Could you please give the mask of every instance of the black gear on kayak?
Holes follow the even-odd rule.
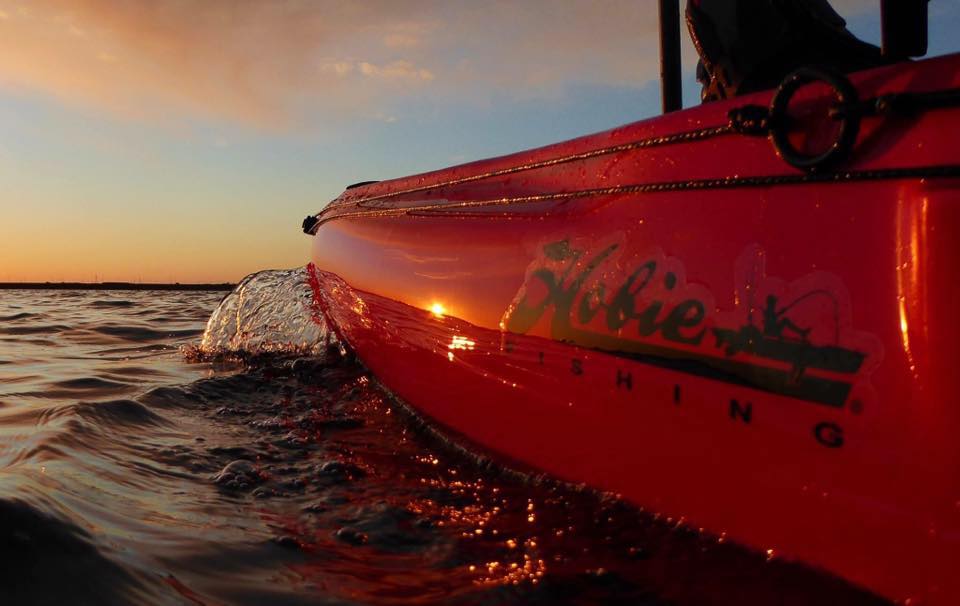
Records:
[[[378,180],[368,180],[354,183],[349,185],[344,189],[348,189],[347,190],[356,188],[371,184],[378,183]]]
[[[847,30],[845,20],[837,14],[826,0],[688,0],[686,14],[688,28],[700,58],[697,68],[697,78],[703,86],[701,96],[704,102],[728,98],[747,93],[776,87],[785,75],[803,66],[818,66],[845,73],[882,65],[889,62],[877,47],[860,40]]]
[[[314,215],[310,215],[305,218],[302,223],[302,231],[306,234],[313,235],[315,230],[320,220]]]

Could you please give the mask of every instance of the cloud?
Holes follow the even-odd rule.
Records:
[[[433,80],[434,76],[429,70],[417,67],[408,61],[402,60],[397,60],[384,65],[380,66],[366,62],[359,62],[359,71],[364,75],[370,77],[393,79]]]
[[[549,96],[577,83],[639,87],[657,76],[657,37],[655,3],[632,0],[509,1],[373,0],[350,2],[330,0],[126,0],[0,0],[0,89],[33,91],[55,96],[64,103],[89,107],[128,118],[159,120],[194,118],[230,121],[256,128],[284,129],[360,116],[394,115],[396,102],[414,99],[480,103],[494,95]],[[865,0],[840,0],[836,5],[848,14],[872,3]]]

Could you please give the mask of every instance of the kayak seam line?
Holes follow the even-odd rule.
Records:
[[[910,178],[960,177],[960,165],[941,165],[936,166],[848,171],[828,173],[756,176],[752,177],[728,177],[707,179],[631,184],[575,191],[481,200],[471,200],[442,204],[434,203],[400,207],[363,207],[365,200],[354,203],[360,210],[353,212],[346,212],[320,218],[317,226],[335,219],[346,218],[390,216],[418,213],[427,215],[446,214],[441,211],[492,206],[499,206],[617,194],[642,193],[654,193],[689,190],[728,189],[747,187],[765,187],[779,185],[799,185],[813,183],[862,181]]]
[[[328,210],[333,210],[343,205],[376,201],[438,188],[453,186],[485,179],[572,162],[625,151],[693,141],[729,134],[736,134],[735,130],[730,124],[719,126],[704,128],[634,141],[618,145],[505,168],[474,175],[387,193],[355,201],[332,205],[319,214],[323,215]]]

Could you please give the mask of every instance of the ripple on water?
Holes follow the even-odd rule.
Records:
[[[88,305],[93,308],[105,308],[109,309],[118,308],[132,308],[138,306],[137,302],[124,300],[96,300],[89,303]]]
[[[12,315],[0,316],[0,322],[5,322],[21,320],[39,317],[41,314],[25,312],[20,312]]]
[[[17,346],[29,345],[43,347],[59,347],[60,343],[46,339],[11,338],[7,337],[8,338],[0,338],[0,343],[11,343]]]
[[[112,400],[99,402],[81,402],[70,407],[78,416],[96,425],[107,427],[113,430],[149,426],[157,427],[164,426],[171,426],[171,423],[136,400]]]
[[[115,381],[97,377],[81,377],[76,378],[44,383],[42,387],[34,390],[15,393],[10,395],[21,397],[31,397],[57,400],[73,398],[98,398],[138,391],[138,386],[128,382]]]
[[[95,541],[89,532],[60,514],[55,514],[37,505],[18,498],[5,497],[0,500],[0,581],[5,604],[85,604],[154,601],[159,598],[144,580],[144,574],[113,561]]]
[[[171,375],[164,370],[143,365],[136,366],[115,366],[110,368],[105,374],[108,378],[120,378],[121,380],[131,378],[159,378],[168,377]]]
[[[96,377],[84,377],[82,378],[70,379],[52,382],[48,385],[59,388],[72,390],[85,391],[107,390],[125,387],[127,387],[127,384],[107,380]]]
[[[193,336],[199,336],[204,332],[199,329],[165,330],[157,330],[144,326],[126,325],[128,326],[104,326],[93,328],[92,331],[103,335],[119,338],[124,340],[140,342],[155,341],[171,338]]]
[[[71,330],[70,326],[59,324],[50,324],[46,325],[28,325],[0,326],[0,334],[18,336],[23,335],[48,334],[56,334],[64,331]]]

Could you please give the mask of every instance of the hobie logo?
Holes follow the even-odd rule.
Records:
[[[551,338],[629,358],[644,363],[834,407],[843,407],[852,389],[879,360],[880,342],[870,335],[852,330],[847,293],[836,276],[817,271],[790,283],[765,275],[765,253],[758,247],[750,247],[734,264],[735,296],[732,310],[718,310],[712,293],[702,285],[687,283],[683,263],[656,250],[633,254],[621,240],[590,247],[567,240],[548,243],[528,269],[525,281],[500,323],[505,331],[521,334],[545,329]]]

